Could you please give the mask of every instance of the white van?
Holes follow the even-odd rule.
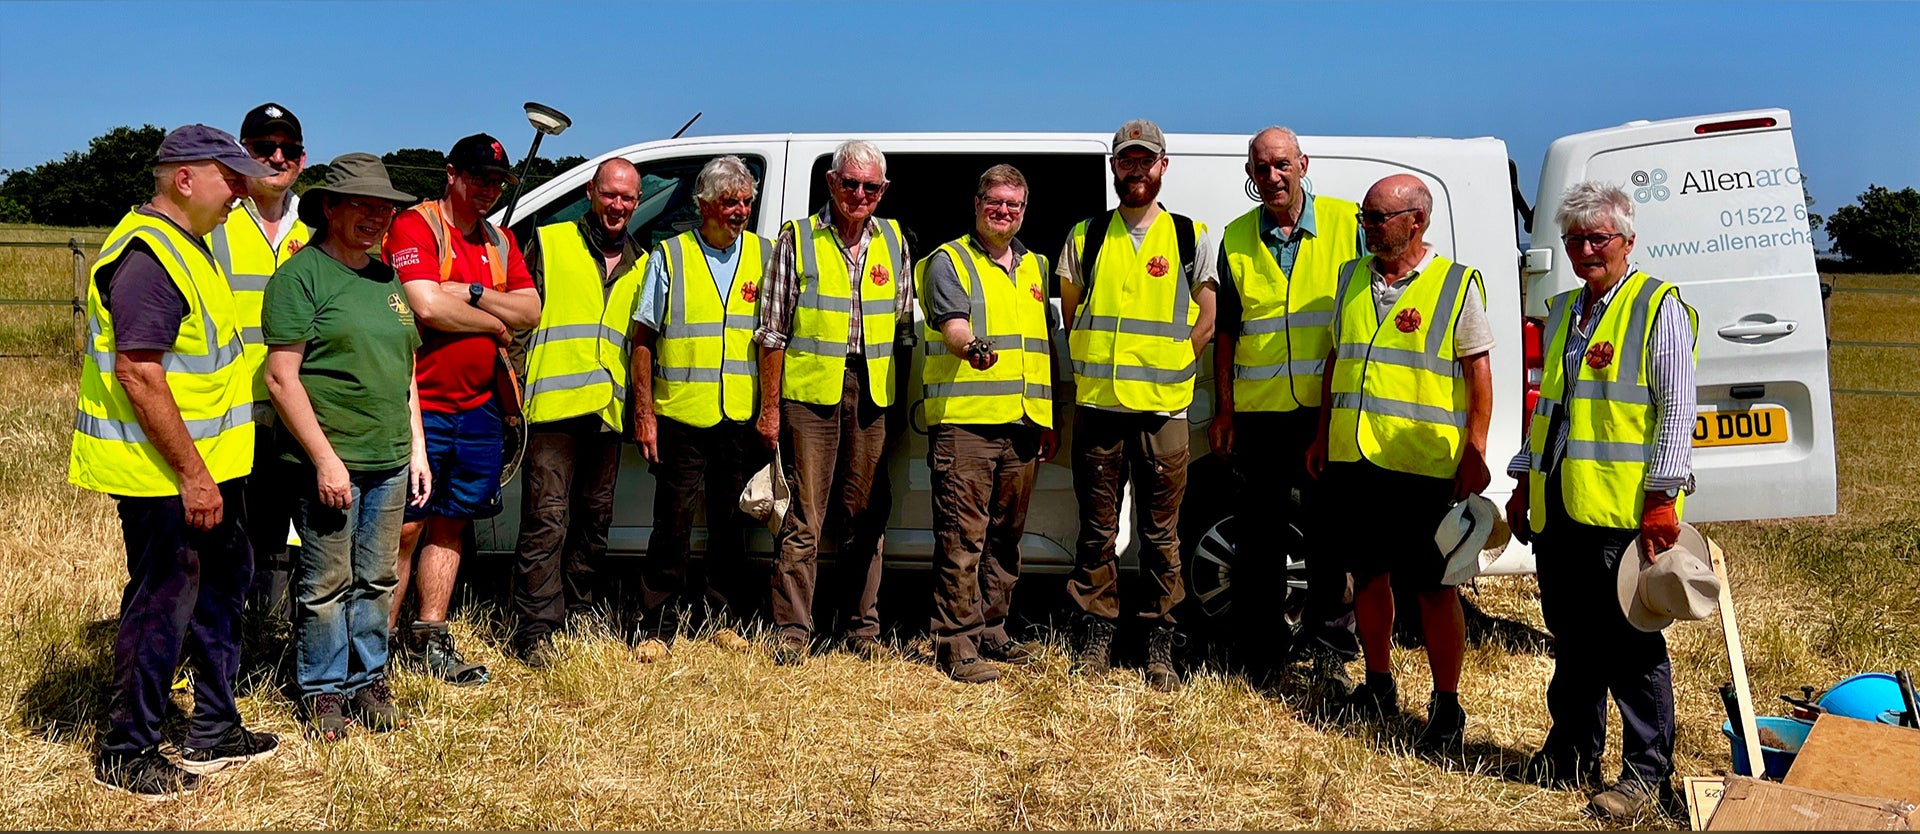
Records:
[[[1537,383],[1545,298],[1577,286],[1558,245],[1554,216],[1558,195],[1575,182],[1595,177],[1625,185],[1636,200],[1637,266],[1676,285],[1700,314],[1698,387],[1701,416],[1695,434],[1699,494],[1688,503],[1689,520],[1706,521],[1832,514],[1837,504],[1824,322],[1788,113],[1765,110],[1621,126],[1562,138],[1548,150],[1531,219],[1527,219],[1503,140],[1301,136],[1313,191],[1359,202],[1369,185],[1390,174],[1415,173],[1435,196],[1428,245],[1483,272],[1495,337],[1490,499],[1502,504],[1515,484],[1502,470],[1519,447]],[[873,141],[887,156],[891,188],[877,213],[900,222],[917,257],[968,231],[977,176],[994,163],[1011,163],[1029,178],[1030,198],[1021,240],[1052,258],[1074,223],[1116,205],[1107,164],[1109,133],[717,135],[641,143],[601,155],[524,195],[512,227],[522,241],[539,225],[576,218],[586,210],[585,184],[599,161],[617,156],[633,161],[642,175],[642,197],[629,228],[651,244],[698,226],[692,180],[706,161],[723,154],[742,156],[764,186],[750,228],[771,239],[783,221],[809,214],[827,201],[823,178],[834,146],[851,137]],[[1194,604],[1207,615],[1225,610],[1235,524],[1226,516],[1233,477],[1207,450],[1206,429],[1212,415],[1212,357],[1201,357],[1199,388],[1189,414],[1195,456],[1180,525]],[[1243,169],[1248,135],[1172,134],[1161,202],[1217,230],[1256,204]],[[934,545],[918,362],[906,397],[912,424],[887,461],[892,503],[885,548],[888,567],[927,566]],[[1067,439],[1036,481],[1023,547],[1024,569],[1038,574],[1071,569],[1077,524]],[[653,482],[631,445],[623,460],[609,544],[613,554],[643,554],[652,526]],[[505,513],[476,527],[481,551],[510,552],[516,543],[520,501],[516,483],[508,488]],[[1297,622],[1305,577],[1303,561],[1290,557],[1286,619]],[[1532,553],[1516,542],[1493,567],[1492,573],[1531,573]],[[771,538],[757,530],[749,548],[770,554]],[[1530,225],[1538,248],[1522,249],[1519,225]],[[1068,348],[1056,331],[1056,349],[1063,372]],[[1123,524],[1123,561],[1134,563]]]

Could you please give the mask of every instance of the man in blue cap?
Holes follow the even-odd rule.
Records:
[[[231,134],[203,125],[188,125],[168,133],[156,154],[154,196],[122,218],[101,249],[87,289],[89,337],[81,378],[68,477],[75,485],[114,496],[125,539],[129,579],[122,600],[113,661],[114,687],[95,782],[148,799],[166,799],[196,787],[200,774],[272,755],[277,738],[242,728],[233,691],[239,660],[239,623],[252,572],[243,489],[253,461],[254,434],[249,369],[243,357],[239,318],[227,276],[204,241],[247,190],[247,178],[269,176],[272,169],[255,161]],[[172,763],[157,750],[171,682],[184,651],[194,672],[194,706],[180,760]]]

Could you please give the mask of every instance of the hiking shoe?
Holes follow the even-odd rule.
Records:
[[[278,737],[271,733],[254,733],[237,724],[212,746],[203,748],[185,747],[178,765],[182,770],[201,775],[217,772],[229,766],[270,758],[277,751]]]
[[[1009,640],[998,644],[983,644],[978,648],[982,658],[1000,663],[1015,664],[1024,664],[1032,662],[1035,658],[1034,653],[1025,645],[1013,640]]]
[[[877,638],[864,636],[854,636],[848,638],[845,643],[846,650],[868,661],[877,661],[892,655],[891,650]]]
[[[541,634],[518,647],[516,653],[520,660],[528,667],[536,670],[549,668],[560,660],[560,654],[549,634]]]
[[[671,650],[667,642],[657,637],[649,637],[642,640],[633,648],[632,652],[636,661],[642,663],[653,663],[667,659],[671,654]]]
[[[751,643],[731,628],[723,628],[711,635],[711,641],[718,646],[729,651],[744,651],[751,647]]]
[[[93,781],[97,784],[129,794],[144,801],[155,802],[172,800],[187,792],[197,789],[200,777],[169,762],[155,747],[137,754],[119,754],[102,752],[96,762]]]
[[[1426,725],[1416,740],[1415,745],[1417,750],[1432,752],[1450,752],[1459,750],[1463,746],[1466,723],[1466,716],[1456,697],[1445,697],[1436,691],[1428,706],[1428,719]]]
[[[1347,720],[1357,720],[1382,723],[1399,713],[1397,687],[1390,676],[1384,682],[1370,681],[1355,688],[1351,696],[1341,703],[1339,713]]]
[[[998,680],[1001,676],[1001,672],[985,661],[977,657],[970,657],[953,664],[945,664],[944,672],[952,679],[959,682],[973,684],[984,684]]]
[[[1111,649],[1117,626],[1113,621],[1092,615],[1082,615],[1074,663],[1078,670],[1090,674],[1102,674],[1111,668]]]
[[[458,686],[477,686],[488,682],[490,677],[485,665],[467,663],[455,645],[451,633],[443,626],[434,626],[417,623],[412,626],[413,636],[423,644],[422,659],[426,672],[439,680]]]
[[[1351,698],[1358,685],[1347,671],[1345,661],[1337,656],[1327,653],[1318,653],[1313,662],[1314,677],[1325,698],[1338,702]]]
[[[332,742],[344,739],[347,734],[347,719],[343,711],[345,698],[337,693],[322,693],[305,699],[303,706],[311,734],[320,741]]]
[[[347,706],[354,718],[366,726],[373,732],[385,732],[403,729],[407,726],[407,719],[393,699],[390,688],[384,679],[377,679],[357,690],[351,696]]]
[[[1175,690],[1181,686],[1181,680],[1174,664],[1174,648],[1181,638],[1178,632],[1170,626],[1156,626],[1150,632],[1146,642],[1147,660],[1145,671],[1145,679],[1150,688],[1163,692]]]
[[[810,652],[810,647],[807,639],[794,636],[785,636],[780,639],[774,648],[772,654],[774,662],[779,666],[798,666],[804,664]]]
[[[1624,822],[1646,817],[1685,815],[1684,805],[1668,783],[1657,788],[1635,779],[1619,781],[1610,788],[1593,796],[1586,809],[1589,814],[1607,822]]]

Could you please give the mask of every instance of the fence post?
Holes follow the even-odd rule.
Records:
[[[77,237],[69,237],[68,247],[72,255],[73,269],[72,297],[70,301],[75,337],[76,354],[84,354],[88,348],[85,304],[87,275],[86,262],[86,255]]]

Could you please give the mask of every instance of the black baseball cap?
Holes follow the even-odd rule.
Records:
[[[177,128],[166,135],[156,153],[155,164],[179,163],[210,160],[219,162],[242,176],[260,178],[272,176],[276,173],[274,169],[255,160],[230,133],[202,124],[192,124]]]
[[[290,111],[276,103],[268,102],[249,111],[243,119],[239,136],[243,140],[255,138],[278,131],[284,131],[295,142],[304,142],[301,126],[297,117]]]
[[[505,175],[508,183],[517,183],[517,178],[513,172],[510,160],[502,144],[496,138],[484,133],[480,133],[461,138],[447,156],[447,161],[457,171],[469,173],[482,173],[497,172]]]

